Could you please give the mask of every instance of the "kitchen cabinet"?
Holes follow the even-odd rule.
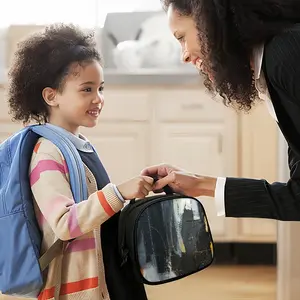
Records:
[[[138,175],[143,168],[150,165],[165,162],[173,164],[202,175],[233,176],[257,178],[264,178],[272,182],[277,179],[277,125],[269,115],[264,105],[260,104],[249,115],[238,112],[224,106],[219,98],[213,100],[200,83],[195,84],[151,85],[144,85],[132,83],[126,85],[106,84],[105,93],[105,105],[100,120],[99,125],[91,129],[82,128],[82,132],[94,145],[108,171],[112,181],[118,183]],[[276,222],[268,220],[240,219],[217,217],[213,198],[199,197],[207,213],[215,241],[226,242],[242,241],[249,242],[271,242],[276,240]],[[14,132],[22,128],[22,124],[11,123],[5,99],[4,85],[0,82],[0,142],[5,139]],[[44,27],[42,26],[13,26],[9,28],[8,39],[8,52],[7,65],[11,63],[12,53],[16,48],[17,42],[29,33]]]
[[[6,91],[3,84],[2,86],[0,83],[0,143],[4,141],[6,139],[13,133],[17,131],[22,128],[22,124],[15,123],[11,122],[11,115],[10,117],[6,98]]]
[[[159,87],[152,89],[145,87],[126,88],[119,86],[107,86],[105,94],[105,107],[102,113],[100,124],[97,128],[86,131],[90,138],[95,144],[111,176],[112,180],[121,181],[137,174],[144,166],[165,162],[170,163],[199,174],[208,175],[231,176],[240,176],[254,178],[265,178],[271,182],[276,180],[277,172],[277,125],[269,115],[264,105],[259,104],[251,114],[236,113],[232,110],[224,107],[219,101],[214,101],[205,92],[204,88],[191,88],[181,87],[177,88]],[[215,241],[272,242],[276,240],[276,221],[269,220],[241,219],[217,217],[213,198],[199,197],[206,209]]]
[[[277,180],[278,176],[278,127],[274,119],[269,114],[267,108],[263,103],[259,103],[250,114],[241,114],[239,124],[239,151],[241,159],[239,166],[239,175],[243,177],[261,179],[265,179],[271,183]],[[277,221],[265,219],[239,219],[237,225],[237,230],[238,230],[236,239],[239,241],[274,242],[277,240]]]
[[[203,175],[217,175],[224,176],[227,174],[237,175],[237,167],[236,163],[237,151],[237,116],[231,111],[224,108],[222,104],[212,100],[210,95],[206,94],[204,88],[192,88],[188,89],[181,87],[182,88],[157,89],[154,97],[155,101],[154,137],[156,138],[153,143],[153,155],[152,163],[167,162],[181,167],[195,173]],[[204,205],[215,241],[228,241],[233,239],[235,234],[235,220],[217,216],[213,198],[199,197],[199,199]]]
[[[211,175],[215,174],[237,176],[237,116],[234,112],[224,108],[222,104],[212,101],[202,88],[195,88],[187,89],[183,87],[177,88],[159,87],[152,89],[145,87],[126,88],[118,86],[106,86],[105,97],[105,104],[99,125],[93,129],[83,129],[83,133],[87,135],[94,144],[113,181],[120,182],[134,176],[138,175],[143,168],[152,164],[167,162],[200,174]],[[202,197],[199,199],[205,207],[214,237],[215,241],[228,241],[234,239],[236,220],[217,217],[213,199]]]
[[[150,104],[147,91],[141,90],[140,91],[112,89],[105,94],[105,104],[100,118],[100,122],[98,126],[92,129],[87,128],[83,128],[82,133],[87,136],[90,141],[94,144],[97,151],[104,164],[109,172],[110,177],[113,182],[119,183],[132,177],[137,176],[144,167],[150,163],[149,158],[151,154],[150,149],[151,142],[150,138],[151,130],[150,126],[151,116]]]
[[[146,86],[136,87],[106,86],[105,95],[105,105],[98,125],[93,129],[83,128],[82,132],[94,145],[108,171],[112,181],[118,183],[138,175],[144,167],[154,164],[167,162],[202,175],[237,176],[256,178],[265,178],[271,182],[277,179],[277,126],[268,113],[264,106],[260,105],[250,114],[237,113],[233,110],[225,107],[219,100],[212,100],[203,87],[178,87],[174,88],[165,86],[150,88]],[[241,219],[226,218],[217,216],[213,198],[199,197],[207,213],[215,241],[271,242],[276,240],[276,222],[269,220]],[[3,87],[0,91],[0,140],[2,141],[23,126],[10,122]]]

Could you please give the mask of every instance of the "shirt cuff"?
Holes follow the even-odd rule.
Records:
[[[225,198],[224,200],[225,190],[226,178],[220,177],[217,178],[217,179],[215,191],[215,204],[217,212],[217,216],[225,216]]]
[[[123,198],[116,185],[114,184],[112,184],[114,190],[117,196],[122,203],[125,203],[125,199]]]

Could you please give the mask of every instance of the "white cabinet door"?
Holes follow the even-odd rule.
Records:
[[[158,158],[160,162],[166,162],[183,168],[197,174],[208,175],[224,174],[224,163],[226,162],[222,149],[223,145],[222,124],[161,124],[157,142]],[[225,240],[230,238],[231,233],[231,220],[216,216],[217,215],[213,198],[199,197],[206,211],[211,228],[214,240]]]
[[[250,115],[242,115],[241,118],[241,165],[241,175],[242,177],[262,179],[263,178],[267,180],[271,183],[277,180],[277,174],[278,166],[277,162],[278,158],[278,128],[276,123],[269,114],[264,104],[261,104],[256,107]],[[266,242],[274,242],[277,238],[277,221],[265,219],[247,219],[238,219],[238,234],[237,239],[241,241]]]
[[[117,184],[136,176],[138,176],[144,167],[149,164],[149,149],[148,145],[150,141],[148,140],[149,130],[147,124],[142,123],[138,124],[130,123],[120,123],[116,122],[111,124],[103,123],[92,129],[83,129],[82,133],[86,135],[96,149],[102,162],[107,170],[110,177],[111,181]]]
[[[156,121],[152,136],[155,141],[152,145],[152,150],[151,150],[153,163],[166,162],[183,168],[194,173],[202,175],[221,176],[237,176],[237,115],[234,111],[224,107],[222,103],[215,101],[207,94],[203,88],[195,89],[183,89],[157,91],[155,105],[156,111],[155,113]],[[233,239],[236,235],[236,220],[217,216],[214,199],[207,197],[198,197],[204,206],[207,213],[213,236],[215,241],[228,241]]]
[[[150,155],[150,125],[151,111],[149,105],[149,98],[146,89],[122,89],[114,87],[107,87],[104,93],[105,105],[100,117],[99,123],[94,129],[82,128],[81,132],[92,142],[109,174],[111,181],[117,184],[123,181],[139,175],[142,169],[150,163],[149,159]]]

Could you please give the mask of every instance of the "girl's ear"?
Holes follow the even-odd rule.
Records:
[[[42,94],[44,100],[49,106],[54,107],[58,106],[58,101],[57,103],[56,97],[57,91],[55,89],[48,87],[47,87],[43,89]]]

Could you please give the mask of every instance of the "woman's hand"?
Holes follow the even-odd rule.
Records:
[[[140,176],[136,177],[129,180],[117,186],[118,189],[122,196],[125,200],[130,200],[140,198],[144,198],[148,195],[151,190],[152,192],[152,186],[154,181],[152,177],[144,176]]]
[[[144,176],[147,176],[158,179],[157,180],[152,187],[154,192],[161,192],[163,187],[167,185],[171,187],[173,191],[179,193],[184,194],[191,197],[206,196],[214,197],[216,182],[217,179],[213,177],[206,177],[193,174],[182,169],[165,164],[161,164],[159,165],[151,166],[145,169],[140,173]]]

